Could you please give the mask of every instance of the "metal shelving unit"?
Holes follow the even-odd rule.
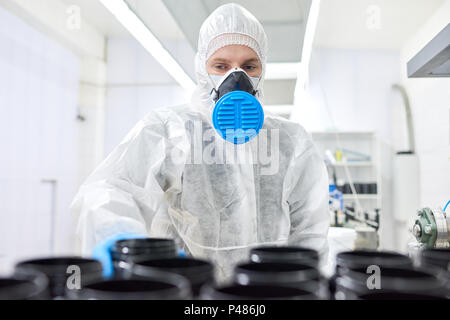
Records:
[[[364,154],[370,157],[370,160],[354,161],[344,161],[335,163],[335,168],[338,181],[342,180],[348,183],[345,167],[347,167],[354,184],[355,183],[377,183],[377,194],[359,194],[357,195],[363,210],[371,211],[375,209],[381,209],[382,199],[382,189],[380,169],[379,143],[375,132],[337,131],[331,132],[312,132],[311,135],[314,142],[319,151],[325,158],[325,151],[329,150],[334,154],[336,150],[343,148]],[[353,194],[343,194],[344,205],[350,205],[355,202]]]

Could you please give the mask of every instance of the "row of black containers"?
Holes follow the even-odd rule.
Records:
[[[208,300],[224,299],[228,300],[247,299],[255,300],[264,299],[299,299],[303,300],[334,299],[350,300],[365,299],[450,299],[450,249],[423,250],[418,261],[413,261],[407,256],[393,252],[367,251],[351,251],[338,254],[336,260],[336,272],[330,279],[326,278],[319,272],[319,257],[316,251],[297,247],[262,247],[252,249],[248,263],[238,264],[234,270],[233,279],[227,284],[218,285],[214,278],[214,267],[210,262],[197,259],[179,257],[174,242],[169,239],[137,239],[118,241],[112,250],[115,273],[113,279],[103,279],[100,261],[74,257],[56,258],[24,261],[16,265],[14,276],[7,278],[0,278],[0,299],[68,299],[83,300],[87,299],[116,300],[132,299],[147,300],[203,299]]]

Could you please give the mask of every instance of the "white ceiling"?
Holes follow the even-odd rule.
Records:
[[[104,7],[98,0],[60,0],[68,6],[74,5],[79,6],[81,10],[81,14],[82,18],[90,24],[97,29],[103,34],[107,36],[117,36],[128,35],[127,31],[120,24]]]
[[[321,0],[321,8],[314,46],[321,47],[365,49],[400,49],[410,36],[415,33],[426,20],[437,10],[444,0]],[[183,40],[186,36],[195,50],[198,30],[204,18],[217,7],[224,3],[231,2],[226,0],[126,0],[152,30],[161,39]],[[302,38],[299,23],[303,24],[309,9],[309,0],[283,0],[283,6],[272,0],[236,0],[242,5],[252,11],[259,20],[264,24],[271,39],[271,50],[277,52],[271,55],[270,61],[279,61],[288,62],[300,57]],[[97,0],[60,0],[69,6],[74,4],[80,6],[82,16],[102,33],[108,36],[126,36],[127,32]],[[369,18],[368,8],[373,5],[378,6],[380,10],[380,30],[371,30],[366,26]],[[178,7],[181,11],[187,13],[182,21],[173,10],[174,6]],[[175,17],[179,25],[167,21]]]
[[[169,40],[181,40],[185,39],[184,35],[176,23],[168,23],[172,18],[164,3],[160,0],[125,0],[135,12],[153,32],[157,36],[162,39]],[[68,5],[76,5],[80,7],[82,17],[88,22],[99,30],[103,34],[108,37],[121,36],[128,36],[129,34],[122,26],[104,7],[98,0],[60,0]]]
[[[303,41],[305,26],[309,12],[311,0],[285,0],[281,1],[265,0],[236,0],[232,1],[226,0],[162,0],[183,31],[191,45],[196,51],[199,30],[204,20],[218,7],[226,3],[234,2],[240,4],[254,14],[259,21],[263,24],[269,40],[269,47],[268,62],[297,62],[301,60],[301,56],[303,45]]]
[[[358,49],[388,49],[397,50],[401,48],[405,43],[439,7],[445,0],[322,0],[315,42],[315,47],[324,47]],[[379,7],[380,19],[380,29],[368,29],[367,22],[372,18]]]
[[[175,22],[170,12],[161,0],[126,0],[126,1],[140,18],[158,38],[165,40],[184,40],[185,36],[179,27]]]
[[[403,45],[440,6],[445,0],[321,0],[321,7],[314,46],[353,49],[386,49],[399,50]],[[262,23],[269,38],[269,62],[297,62],[301,60],[305,24],[309,11],[311,0],[233,0],[252,12]],[[164,44],[168,40],[187,40],[192,48],[192,55],[195,53],[200,26],[208,15],[216,8],[231,1],[225,0],[126,0],[142,20]],[[129,34],[97,0],[61,0],[69,5],[74,4],[80,6],[84,18],[108,37],[119,36],[128,36]],[[265,89],[267,104],[292,104],[295,85],[295,78],[266,81]],[[380,16],[380,30],[367,29],[368,11],[369,6],[379,8]],[[172,53],[189,74],[193,74],[192,57],[179,57],[172,49]]]
[[[311,0],[283,0],[282,5],[272,0],[233,0],[252,12],[264,26],[269,39],[269,62],[297,62],[301,60],[301,54],[303,46],[303,39],[305,24],[309,11]],[[193,50],[197,49],[198,33],[201,25],[208,15],[222,4],[232,2],[228,0],[126,0],[129,5],[160,40],[188,40]],[[82,17],[108,37],[125,36],[129,34],[104,7],[96,0],[60,0],[68,5],[75,5],[80,6]]]
[[[249,10],[263,23],[277,22],[300,21],[304,20],[304,12],[308,10],[309,6],[309,2],[294,0],[284,0],[275,4],[273,0],[240,0],[236,1],[222,0],[201,0],[201,1],[210,13],[220,6],[227,3],[234,2],[238,3]]]

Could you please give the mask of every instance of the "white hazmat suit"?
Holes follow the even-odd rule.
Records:
[[[235,145],[224,140],[213,130],[211,116],[215,104],[209,95],[213,85],[205,67],[208,57],[221,47],[233,44],[247,45],[257,53],[265,71],[267,39],[261,24],[246,9],[234,4],[227,4],[214,11],[201,27],[196,65],[198,84],[190,104],[181,106],[160,108],[151,112],[141,120],[85,182],[72,203],[71,210],[78,217],[77,232],[83,254],[89,255],[96,244],[120,233],[133,233],[157,237],[167,237],[176,239],[181,248],[194,257],[207,259],[215,263],[219,280],[224,280],[230,275],[235,264],[248,259],[249,249],[254,246],[289,244],[313,248],[319,251],[324,262],[328,250],[327,237],[329,223],[328,202],[328,177],[325,165],[307,133],[300,125],[266,112],[262,132],[247,144]],[[224,162],[199,159],[198,147],[215,157],[224,149],[248,154],[246,161]],[[255,163],[256,156],[264,146],[270,146],[270,163]],[[260,93],[263,85],[261,80],[259,86]]]

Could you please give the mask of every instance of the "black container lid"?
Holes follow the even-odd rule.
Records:
[[[234,270],[234,277],[237,282],[241,284],[253,283],[266,284],[272,284],[276,283],[278,284],[293,283],[319,280],[320,276],[320,272],[315,268],[309,264],[291,263],[269,262],[262,263],[249,263],[237,265]]]
[[[67,296],[71,299],[79,299],[83,300],[87,299],[110,300],[168,300],[187,299],[191,298],[191,291],[189,283],[185,277],[176,274],[164,272],[153,272],[152,275],[147,275],[147,277],[142,277],[134,276],[129,279],[121,279],[99,280],[87,284],[80,290],[75,290],[67,291]]]
[[[130,239],[120,240],[116,242],[116,247],[123,248],[121,247],[143,248],[170,248],[175,246],[175,243],[173,239],[163,238],[144,238],[142,239]]]
[[[168,252],[176,252],[176,245],[174,239],[156,238],[146,238],[142,239],[129,239],[117,241],[114,245],[112,249],[112,253],[118,253],[132,255],[138,255],[152,253],[158,254]]]
[[[308,261],[317,264],[319,259],[319,255],[315,250],[307,248],[290,246],[283,247],[263,247],[253,248],[250,253],[250,260],[257,263],[262,262],[300,262],[302,263]]]
[[[352,269],[357,268],[366,267],[370,265],[375,265],[389,267],[403,267],[412,266],[412,260],[407,256],[394,252],[386,251],[364,250],[356,250],[354,251],[349,251],[338,253],[336,257],[336,267],[338,271],[340,267],[341,268],[348,268]]]
[[[421,259],[421,264],[426,265],[432,265],[443,269],[447,271],[448,272],[450,272],[450,248],[436,248],[434,249],[426,249],[422,250],[420,255]]]
[[[67,268],[72,265],[75,265],[79,267],[83,273],[96,273],[102,271],[102,264],[97,260],[78,257],[58,257],[54,258],[34,259],[20,262],[16,266],[16,270],[25,270],[29,269],[33,270],[37,270],[44,273],[49,277],[58,276],[62,275],[67,276]]]
[[[0,300],[17,300],[40,299],[44,299],[49,298],[48,292],[48,280],[46,276],[42,273],[35,272],[34,274],[16,274],[10,277],[6,278],[0,278]]]
[[[214,266],[208,261],[198,259],[175,257],[177,258],[159,259],[149,259],[137,261],[131,264],[131,273],[140,276],[152,275],[154,270],[159,271],[169,272],[185,276],[191,283],[194,283],[212,280],[214,276]]]
[[[393,292],[414,293],[433,292],[444,288],[446,281],[443,277],[443,275],[435,272],[437,270],[430,271],[420,268],[380,267],[380,291]],[[358,269],[346,269],[342,270],[341,276],[336,279],[336,283],[350,290],[361,291],[367,291],[367,280],[373,273],[367,273],[366,268],[360,268]]]

